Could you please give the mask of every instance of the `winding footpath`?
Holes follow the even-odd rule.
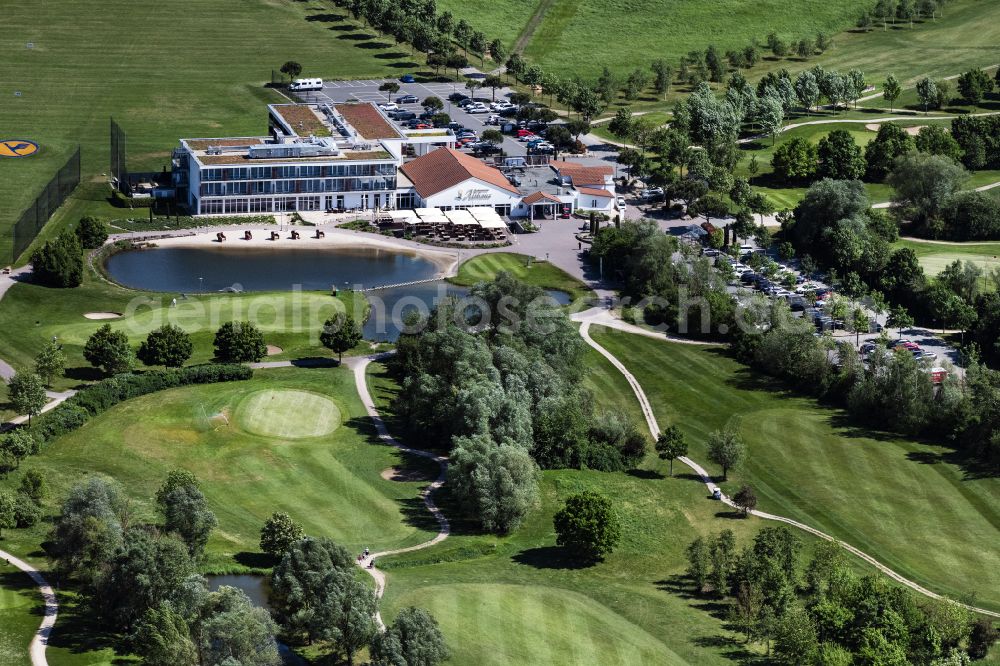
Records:
[[[46,651],[50,635],[55,624],[58,611],[58,603],[54,590],[38,570],[26,562],[0,549],[0,557],[29,576],[38,588],[44,602],[44,612],[42,621],[29,646],[29,654],[32,666],[48,666]]]
[[[366,372],[368,365],[373,361],[381,360],[390,354],[386,353],[367,357],[354,357],[345,359],[344,364],[353,370],[357,392],[376,429],[379,439],[386,444],[395,447],[404,453],[429,459],[438,463],[440,469],[438,477],[420,492],[426,507],[436,519],[440,529],[435,537],[427,541],[413,546],[392,550],[372,553],[358,563],[374,579],[376,586],[376,598],[381,599],[386,588],[386,576],[374,564],[378,558],[416,551],[430,547],[446,539],[450,533],[450,526],[448,520],[434,502],[431,494],[445,483],[448,460],[445,456],[405,446],[392,437],[377,410],[367,385]],[[376,623],[382,632],[386,628],[378,609],[375,615]]]
[[[939,600],[946,599],[970,611],[994,617],[1000,618],[1000,613],[958,602],[942,596],[904,577],[857,548],[835,538],[819,530],[789,518],[753,509],[752,515],[763,519],[781,522],[792,526],[829,541],[835,542],[851,553],[873,566],[884,574],[903,585],[927,597]],[[590,326],[597,317],[596,313],[589,317],[585,316],[580,318],[581,323],[580,334],[589,345],[603,356],[617,369],[622,373],[631,387],[638,401],[650,432],[654,438],[658,437],[660,430],[648,399],[635,376],[609,351],[593,340],[589,333]],[[692,469],[702,480],[710,492],[720,491],[722,503],[735,508],[734,502],[724,494],[705,469],[687,456],[678,459]]]

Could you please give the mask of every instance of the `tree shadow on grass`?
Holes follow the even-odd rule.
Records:
[[[658,480],[666,478],[664,475],[657,471],[644,469],[631,469],[626,472],[626,474],[635,478],[647,480]]]
[[[577,558],[571,557],[565,548],[554,546],[544,546],[521,551],[513,556],[512,561],[539,569],[552,569],[575,570],[588,568],[594,565],[595,563],[581,561]]]
[[[440,526],[435,516],[431,514],[424,502],[422,497],[415,497],[397,500],[405,523],[409,526],[419,530],[436,533],[440,530]]]
[[[68,367],[63,371],[66,378],[82,382],[94,382],[105,378],[104,373],[97,368],[82,366]]]
[[[122,652],[121,638],[98,623],[88,605],[77,597],[59,594],[59,615],[57,624],[49,638],[48,645],[55,648],[65,649],[74,654],[78,654],[110,648]],[[113,663],[124,663],[129,660],[115,659]]]
[[[355,29],[355,27],[351,25],[347,24],[342,24],[338,25],[329,26],[328,29],[332,31],[345,32],[351,31]]]
[[[370,34],[364,33],[352,33],[348,34],[340,35],[336,39],[358,41],[370,40],[375,38],[375,36]]]
[[[360,41],[353,46],[360,49],[377,50],[391,48],[393,44],[386,42],[378,42]]]
[[[410,61],[403,62],[398,62],[392,63],[388,66],[393,68],[400,69],[411,69],[419,65],[418,63]]]
[[[326,23],[337,22],[341,22],[345,21],[345,17],[343,15],[330,13],[322,13],[311,15],[306,17],[306,21],[313,22],[322,22]]]
[[[378,59],[382,59],[387,60],[403,58],[409,57],[409,54],[402,52],[389,52],[376,54],[373,56]]]
[[[291,360],[292,365],[298,368],[328,368],[337,367],[339,364],[337,360],[329,357],[322,357],[313,356],[309,357],[302,357]]]
[[[748,664],[765,663],[760,661],[760,656],[747,649],[746,644],[734,637],[719,635],[703,636],[694,638],[692,642],[701,647],[710,648],[719,651],[727,658]]]
[[[728,511],[724,510],[720,510],[713,515],[717,518],[732,520],[741,520],[747,517],[742,511],[736,510]]]
[[[260,569],[270,569],[278,563],[278,559],[269,554],[258,552],[242,551],[234,555],[233,558],[237,563],[248,568],[259,570]]]

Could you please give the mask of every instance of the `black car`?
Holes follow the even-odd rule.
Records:
[[[414,104],[418,102],[417,96],[410,94],[406,94],[408,95],[403,95],[397,98],[396,101],[397,104]]]
[[[399,111],[394,116],[396,120],[402,122],[414,120],[417,116],[414,112],[406,111]]]
[[[468,96],[458,92],[455,92],[449,95],[448,99],[453,102],[460,102],[466,99],[469,99]]]

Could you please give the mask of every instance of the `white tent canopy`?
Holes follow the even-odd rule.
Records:
[[[447,224],[448,220],[439,208],[417,208],[414,211],[422,223],[431,224]]]
[[[507,228],[499,214],[491,207],[474,207],[467,210],[477,221],[483,228]]]
[[[401,223],[405,225],[414,225],[418,223],[419,219],[416,213],[411,210],[393,210],[386,213],[392,218],[394,222]]]
[[[445,215],[450,222],[455,225],[470,225],[479,226],[478,221],[466,210],[454,210],[445,212]]]

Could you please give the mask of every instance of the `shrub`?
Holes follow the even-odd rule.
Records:
[[[28,496],[19,492],[16,496],[14,506],[14,517],[17,528],[26,528],[35,525],[39,520],[41,516],[41,508]]]
[[[267,353],[263,334],[250,322],[226,322],[218,330],[215,336],[214,343],[217,357],[222,361],[235,363],[260,361]]]
[[[64,234],[46,243],[32,254],[31,261],[33,269],[33,278],[36,282],[45,286],[60,288],[70,288],[78,286],[82,283],[83,275],[83,255],[81,246],[75,234]]]

